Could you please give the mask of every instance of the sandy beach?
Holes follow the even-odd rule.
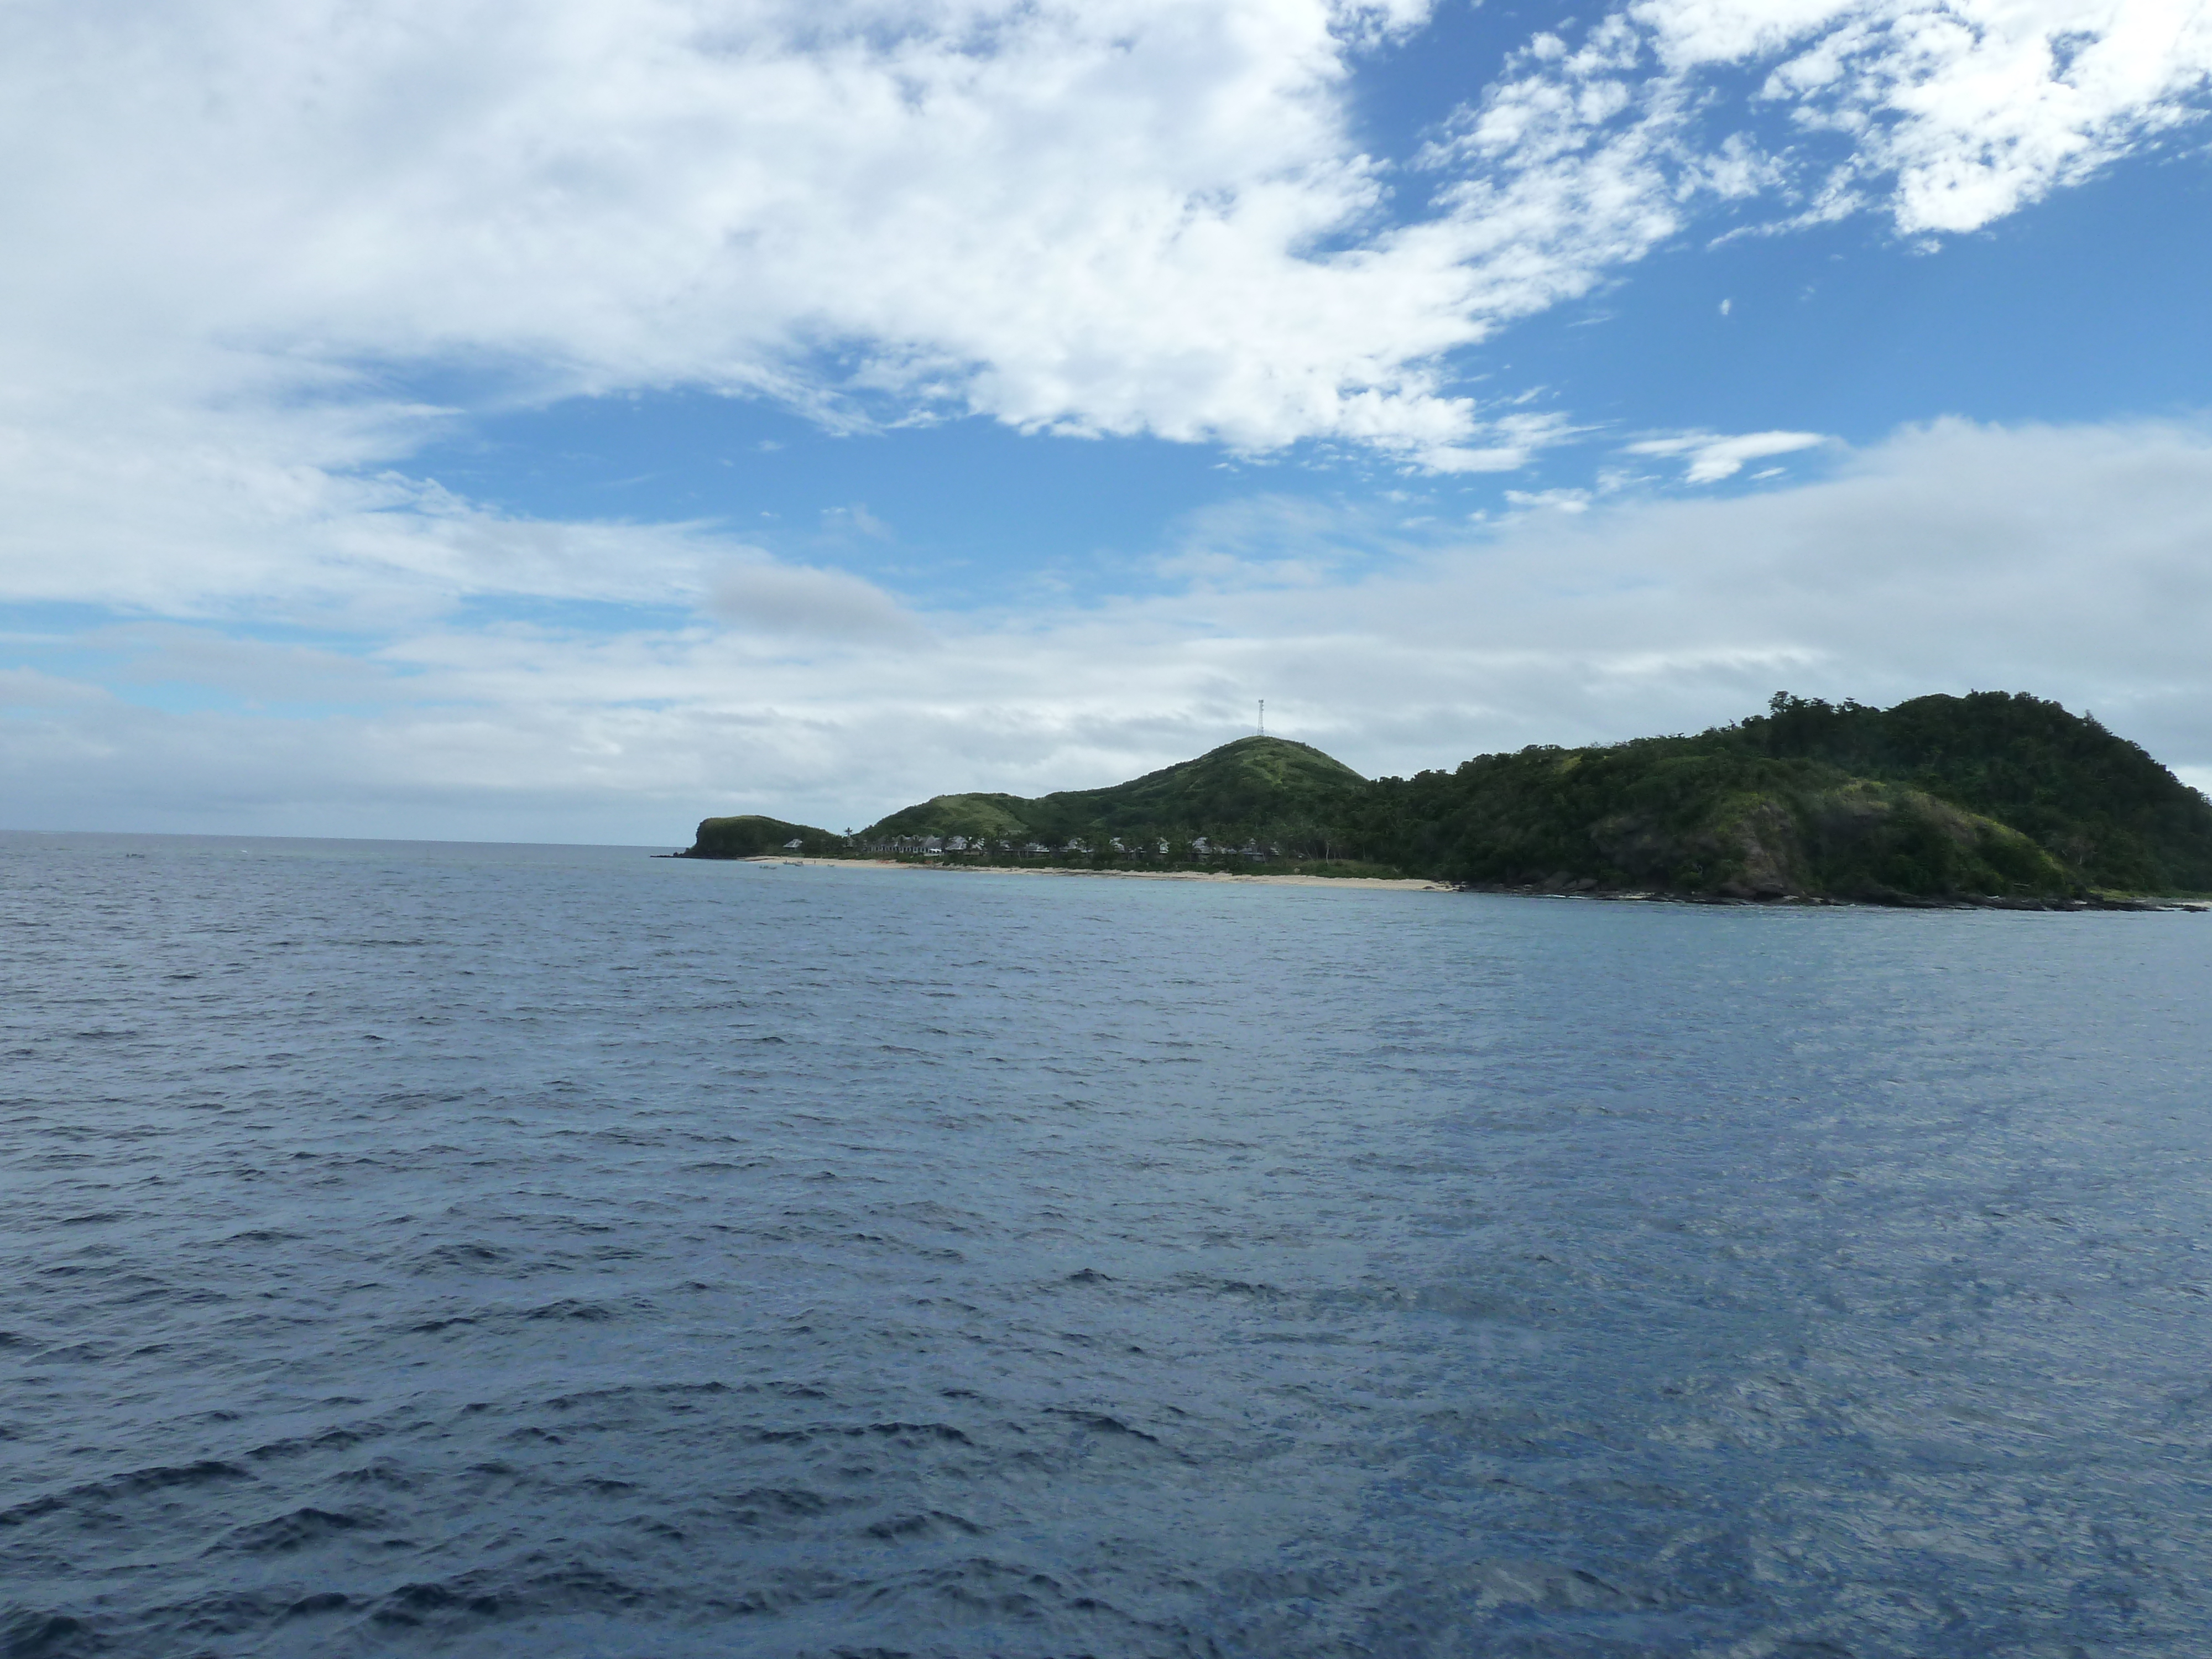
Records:
[[[1292,874],[1243,874],[1224,872],[1142,871],[1084,869],[1057,866],[1010,866],[963,864],[922,864],[886,860],[835,860],[763,855],[734,861],[759,865],[933,872],[952,872],[979,875],[1034,875],[1126,879],[1284,885],[1366,890],[1393,890],[1445,892],[1455,890],[1444,884],[1418,878],[1336,878]]]

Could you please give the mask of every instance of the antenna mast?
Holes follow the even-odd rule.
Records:
[[[1259,718],[1258,722],[1258,736],[1265,737],[1265,701],[1262,697],[1258,703]]]

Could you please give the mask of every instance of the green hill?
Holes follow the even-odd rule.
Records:
[[[1072,840],[1103,841],[1115,836],[1164,838],[1180,844],[1201,835],[1218,842],[1306,838],[1323,833],[1344,812],[1346,803],[1370,787],[1361,775],[1312,746],[1277,738],[1251,737],[1122,784],[1094,790],[1060,792],[1032,799],[1002,794],[945,795],[892,814],[860,833],[862,842],[904,837],[960,836],[1061,847]]]
[[[935,836],[1027,841],[1034,838],[1029,817],[1036,802],[1008,794],[973,793],[942,795],[894,813],[861,832],[862,841]]]
[[[693,845],[683,856],[712,859],[741,859],[793,850],[813,856],[842,854],[848,849],[847,838],[815,827],[788,823],[758,814],[707,818],[699,823]],[[795,840],[800,844],[795,850],[788,845]]]
[[[2086,889],[2141,892],[2212,890],[2212,805],[2141,749],[2057,704],[2020,694],[1917,698],[1888,710],[1778,696],[1765,715],[1698,734],[1577,750],[1544,747],[1474,758],[1454,771],[1378,782],[1352,832],[1361,854],[1462,882],[1552,884],[1562,880],[1705,892],[1825,894],[1841,896],[2050,896]]]
[[[1929,696],[1881,710],[1849,702],[1837,705],[1779,696],[1766,717],[1741,723],[1742,740],[1771,754],[1816,759],[1856,775],[1906,784],[1971,810],[1996,817],[2033,837],[2091,886],[2142,890],[2212,890],[2212,807],[2139,746],[2115,736],[2092,718],[2074,715],[2057,703],[2023,694],[1977,693],[1964,696]]]
[[[1816,761],[1695,750],[1687,740],[1646,740],[1598,750],[1539,749],[1471,760],[1455,773],[1383,781],[1371,817],[1388,820],[1358,842],[1366,854],[1462,883],[1557,887],[1571,884],[1753,896],[1817,895],[1869,899],[1942,896],[2061,896],[2078,884],[2064,865],[2021,832],[1920,790],[1854,776]]]

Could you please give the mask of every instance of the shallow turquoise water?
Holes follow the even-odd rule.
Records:
[[[175,1655],[2185,1655],[2210,1650],[2212,1332],[2207,1318],[2212,916],[1790,911],[650,861],[635,850],[0,836],[0,1653]]]

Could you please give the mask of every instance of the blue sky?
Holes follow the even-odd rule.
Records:
[[[1996,684],[2087,706],[2203,784],[2212,778],[2204,628],[2212,617],[2212,455],[2203,271],[2212,268],[2212,11],[2202,4],[1638,0],[1620,9],[1231,0],[1044,4],[568,0],[522,21],[499,7],[212,0],[82,9],[31,0],[0,21],[0,117],[24,166],[0,194],[10,228],[1,428],[0,825],[679,842],[705,812],[757,809],[843,828],[939,789],[1081,787],[1130,775],[1236,736],[1261,696],[1280,728],[1380,774],[1535,741],[1598,741],[1735,718],[1779,689],[1875,700]]]
[[[1462,354],[1465,376],[1503,379],[1598,428],[1510,472],[1410,477],[1384,458],[1311,447],[1260,458],[1155,440],[1040,441],[982,416],[860,434],[828,431],[787,406],[690,391],[573,400],[477,419],[411,463],[453,489],[517,513],[557,518],[713,516],[794,556],[854,568],[928,604],[988,605],[1007,586],[1044,578],[1087,592],[1122,591],[1139,558],[1185,514],[1263,492],[1333,500],[1403,491],[1457,516],[1507,509],[1506,490],[1589,488],[1609,451],[1646,433],[1812,429],[1858,445],[1942,414],[1990,422],[2092,422],[2151,415],[2191,419],[2204,408],[2212,325],[2203,273],[2212,270],[2212,166],[2192,154],[2134,166],[1929,253],[1900,247],[1890,226],[1861,219],[1788,237],[1667,248],[1601,292],[1522,323],[1493,346]],[[884,526],[872,534],[854,527],[855,507]],[[1802,473],[1806,461],[1783,455],[1761,464]]]

